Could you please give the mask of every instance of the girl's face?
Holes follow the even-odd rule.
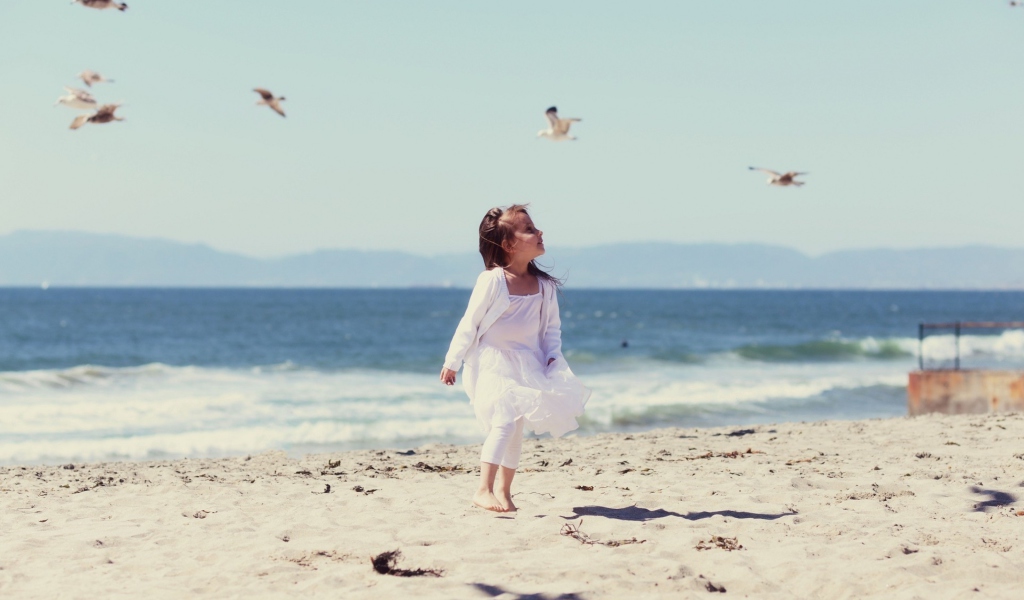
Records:
[[[516,213],[514,224],[515,229],[514,242],[509,254],[513,255],[517,258],[525,258],[528,260],[532,260],[544,254],[545,250],[542,237],[544,233],[536,228],[531,218],[526,213]]]

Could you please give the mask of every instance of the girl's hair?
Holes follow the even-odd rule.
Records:
[[[489,210],[485,215],[479,227],[479,250],[487,270],[497,267],[504,268],[509,266],[510,258],[506,248],[512,246],[515,242],[515,219],[518,214],[528,215],[527,205],[515,204],[505,208],[496,207]],[[543,280],[547,280],[557,286],[562,286],[562,281],[536,265],[535,261],[531,261],[528,265],[528,272]]]

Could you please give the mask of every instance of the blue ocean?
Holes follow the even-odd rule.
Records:
[[[483,439],[460,384],[451,389],[439,383],[438,372],[452,334],[468,300],[469,289],[344,290],[224,289],[50,289],[0,289],[0,464],[225,456],[279,449],[294,454],[372,447],[403,448],[431,442],[472,443]],[[609,291],[565,289],[561,301],[564,351],[575,372],[593,391],[579,435],[673,426],[694,427],[806,420],[888,417],[906,414],[906,374],[918,365],[917,325],[920,321],[1007,320],[1020,313],[1024,292],[692,291]],[[965,366],[1024,364],[1024,331],[1008,330],[962,336],[959,349]],[[932,367],[950,363],[954,355],[953,332],[940,332],[925,339],[925,358]]]

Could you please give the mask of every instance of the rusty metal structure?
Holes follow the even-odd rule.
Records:
[[[960,336],[964,329],[1024,329],[1024,322],[956,322],[945,323],[919,323],[919,371],[910,373],[908,384],[908,414],[913,415],[935,412],[947,414],[980,414],[994,412],[1024,411],[1024,370],[961,369]],[[936,330],[952,330],[954,334],[955,352],[953,369],[937,368],[925,369],[924,340],[928,332]]]

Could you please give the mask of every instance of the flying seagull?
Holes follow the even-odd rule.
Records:
[[[255,103],[258,105],[264,105],[268,106],[283,117],[287,116],[280,105],[280,101],[286,100],[286,97],[275,97],[270,91],[263,88],[255,88],[253,91],[257,92],[262,98]]]
[[[92,115],[81,115],[75,118],[70,127],[70,129],[74,130],[79,128],[87,122],[91,123],[100,124],[108,123],[114,121],[123,121],[123,118],[115,116],[115,111],[121,104],[107,104],[102,106]]]
[[[100,74],[89,70],[83,70],[78,76],[89,88],[95,83],[107,82],[112,83],[115,81],[106,78]]]
[[[802,172],[792,172],[780,173],[768,169],[752,167],[749,167],[749,170],[754,170],[763,172],[769,174],[769,178],[767,182],[772,185],[783,186],[783,187],[793,185],[798,186],[802,186],[805,182],[795,180],[794,178],[801,175],[805,175],[808,173]]]
[[[97,107],[97,102],[93,96],[84,90],[68,87],[63,87],[69,95],[59,97],[55,105],[62,104],[69,107],[79,109],[92,110]]]
[[[86,7],[102,10],[105,9],[113,9],[115,8],[123,12],[127,10],[128,6],[126,3],[122,3],[111,0],[72,0],[72,4],[79,3]]]
[[[582,121],[578,118],[567,118],[563,119],[558,117],[557,108],[553,106],[547,109],[545,115],[550,124],[549,128],[538,132],[538,137],[547,137],[553,141],[576,140],[577,138],[568,134],[569,130],[572,123]]]

